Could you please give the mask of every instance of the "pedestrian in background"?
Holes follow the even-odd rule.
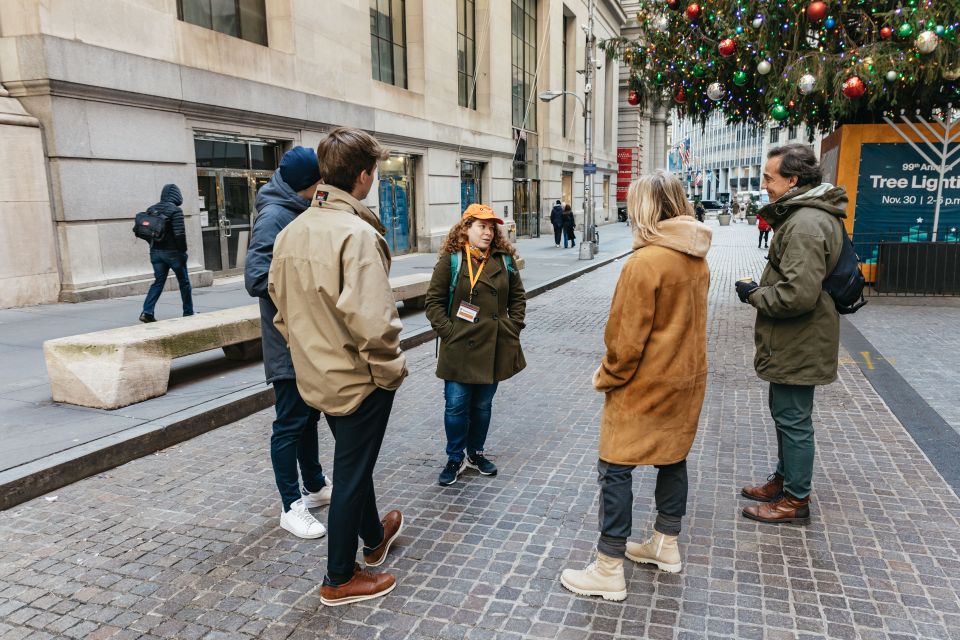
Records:
[[[839,315],[832,297],[822,288],[823,281],[836,268],[846,233],[842,224],[848,199],[844,189],[822,182],[822,172],[812,148],[799,144],[790,144],[770,150],[761,182],[772,201],[760,210],[760,216],[771,224],[774,234],[760,284],[746,278],[735,283],[738,298],[756,308],[754,367],[759,377],[769,383],[769,407],[776,428],[778,461],[775,470],[763,485],[742,487],[741,495],[761,503],[743,508],[743,517],[767,523],[808,523],[815,449],[812,415],[815,385],[831,384],[837,377],[839,338]]]
[[[701,201],[698,198],[694,206],[695,217],[698,222],[704,222],[705,218],[705,208]]]
[[[519,338],[525,321],[525,293],[516,263],[516,252],[498,226],[504,222],[486,205],[472,203],[448,233],[433,273],[426,298],[426,316],[440,338],[436,376],[444,380],[444,420],[447,462],[437,481],[442,487],[454,484],[466,465],[475,469],[483,476],[497,475],[497,467],[483,453],[491,419],[493,398],[500,382],[520,372],[526,366]]]
[[[268,279],[276,236],[309,206],[320,180],[318,161],[315,150],[297,146],[285,153],[269,182],[258,191],[256,199],[257,216],[254,223],[245,264],[245,287],[250,295],[259,298],[263,357],[266,381],[274,387],[276,419],[273,423],[270,452],[276,483],[282,502],[280,526],[295,536],[308,539],[319,538],[325,534],[326,528],[314,518],[308,509],[328,505],[331,499],[332,485],[324,475],[319,459],[317,426],[321,413],[307,404],[298,392],[295,372],[287,344],[272,322],[278,311],[269,297]]]
[[[155,307],[165,286],[169,272],[172,269],[178,281],[182,304],[182,313],[184,317],[193,315],[192,290],[187,267],[188,255],[183,211],[180,207],[183,201],[182,193],[176,184],[166,184],[162,189],[159,202],[148,208],[146,212],[163,216],[166,220],[166,231],[162,238],[151,243],[150,252],[150,260],[153,268],[155,279],[147,293],[139,320],[145,323],[156,322]]]
[[[571,246],[576,247],[575,222],[574,215],[570,204],[565,204],[563,210],[562,215],[563,249],[567,248],[569,242]]]
[[[768,248],[768,240],[771,227],[761,215],[758,215],[757,218],[759,234],[758,243],[758,248],[761,248],[761,243],[763,244],[762,248]]]
[[[306,403],[323,412],[335,440],[334,463],[336,485],[328,514],[328,567],[320,591],[321,603],[332,607],[382,596],[395,588],[396,580],[390,573],[373,573],[367,569],[384,564],[388,551],[402,529],[403,515],[396,509],[379,519],[373,476],[397,388],[408,373],[400,345],[401,324],[389,279],[390,254],[379,219],[362,203],[374,183],[378,162],[388,154],[367,132],[351,128],[335,128],[320,142],[317,151],[322,179],[309,210],[300,215],[277,236],[269,278],[269,293],[279,312],[273,322],[290,347],[298,388]],[[355,563],[359,536],[364,542],[363,554],[366,570]]]
[[[693,210],[678,179],[662,170],[635,180],[628,191],[628,214],[633,222],[634,252],[624,265],[616,287],[605,332],[606,352],[593,378],[594,389],[605,393],[599,444],[598,477],[600,488],[599,523],[600,533],[595,560],[584,570],[565,569],[560,577],[564,587],[578,594],[619,601],[627,598],[623,567],[624,556],[638,563],[651,563],[668,572],[679,572],[683,566],[677,542],[686,508],[688,483],[686,459],[696,434],[707,381],[706,334],[707,302],[710,274],[705,258],[711,244],[711,229],[693,218]],[[655,492],[657,514],[652,533],[642,544],[627,541],[632,532],[633,470],[638,465],[654,465],[658,469]]]
[[[550,216],[550,220],[553,227],[555,244],[556,247],[560,247],[561,236],[563,229],[563,206],[560,200],[557,200],[552,208]]]

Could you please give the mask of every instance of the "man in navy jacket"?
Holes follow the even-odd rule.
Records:
[[[287,344],[272,322],[277,311],[268,293],[268,278],[276,237],[288,224],[309,207],[320,178],[318,159],[314,150],[299,146],[287,151],[270,181],[259,190],[256,201],[258,215],[254,224],[245,265],[245,286],[250,295],[259,298],[264,364],[267,382],[273,384],[276,398],[276,413],[271,440],[271,458],[278,489],[282,497],[281,527],[301,538],[319,538],[326,534],[324,526],[314,518],[308,509],[329,504],[332,493],[332,483],[324,476],[319,459],[317,426],[321,413],[305,403],[298,390],[293,365]],[[298,462],[303,486],[298,481]]]

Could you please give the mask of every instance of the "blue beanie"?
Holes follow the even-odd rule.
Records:
[[[313,185],[321,179],[316,152],[312,149],[297,145],[285,153],[280,162],[279,169],[282,180],[295,191],[300,191]]]

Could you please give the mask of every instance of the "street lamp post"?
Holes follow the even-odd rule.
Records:
[[[597,249],[594,242],[595,234],[594,199],[593,194],[595,168],[593,150],[593,128],[592,85],[594,66],[594,0],[588,0],[588,18],[586,28],[586,55],[584,75],[585,85],[583,98],[572,92],[556,90],[543,91],[539,95],[540,100],[548,102],[564,95],[572,95],[582,104],[585,123],[584,184],[584,236],[581,240],[579,256],[581,260],[592,260]]]

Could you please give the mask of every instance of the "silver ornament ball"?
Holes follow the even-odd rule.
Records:
[[[652,24],[655,30],[662,32],[666,32],[669,27],[669,21],[667,17],[663,15],[659,15],[654,19]]]
[[[889,82],[895,82],[898,78],[899,77],[897,72],[893,70],[889,70],[885,75],[885,79]]]
[[[707,97],[714,101],[718,101],[722,99],[725,95],[726,91],[723,85],[718,82],[714,82],[709,85],[707,89]]]
[[[752,25],[754,29],[759,29],[762,27],[763,23],[763,18],[762,16],[758,16],[752,21]]]
[[[762,75],[767,75],[772,70],[772,66],[770,62],[766,60],[763,60],[758,63],[757,68],[758,73]]]
[[[816,78],[811,74],[804,74],[799,80],[798,87],[802,95],[807,95],[813,92],[816,82]]]
[[[939,43],[939,39],[935,32],[930,30],[925,30],[920,33],[915,40],[915,44],[917,48],[921,53],[926,54],[932,53],[937,47]]]

